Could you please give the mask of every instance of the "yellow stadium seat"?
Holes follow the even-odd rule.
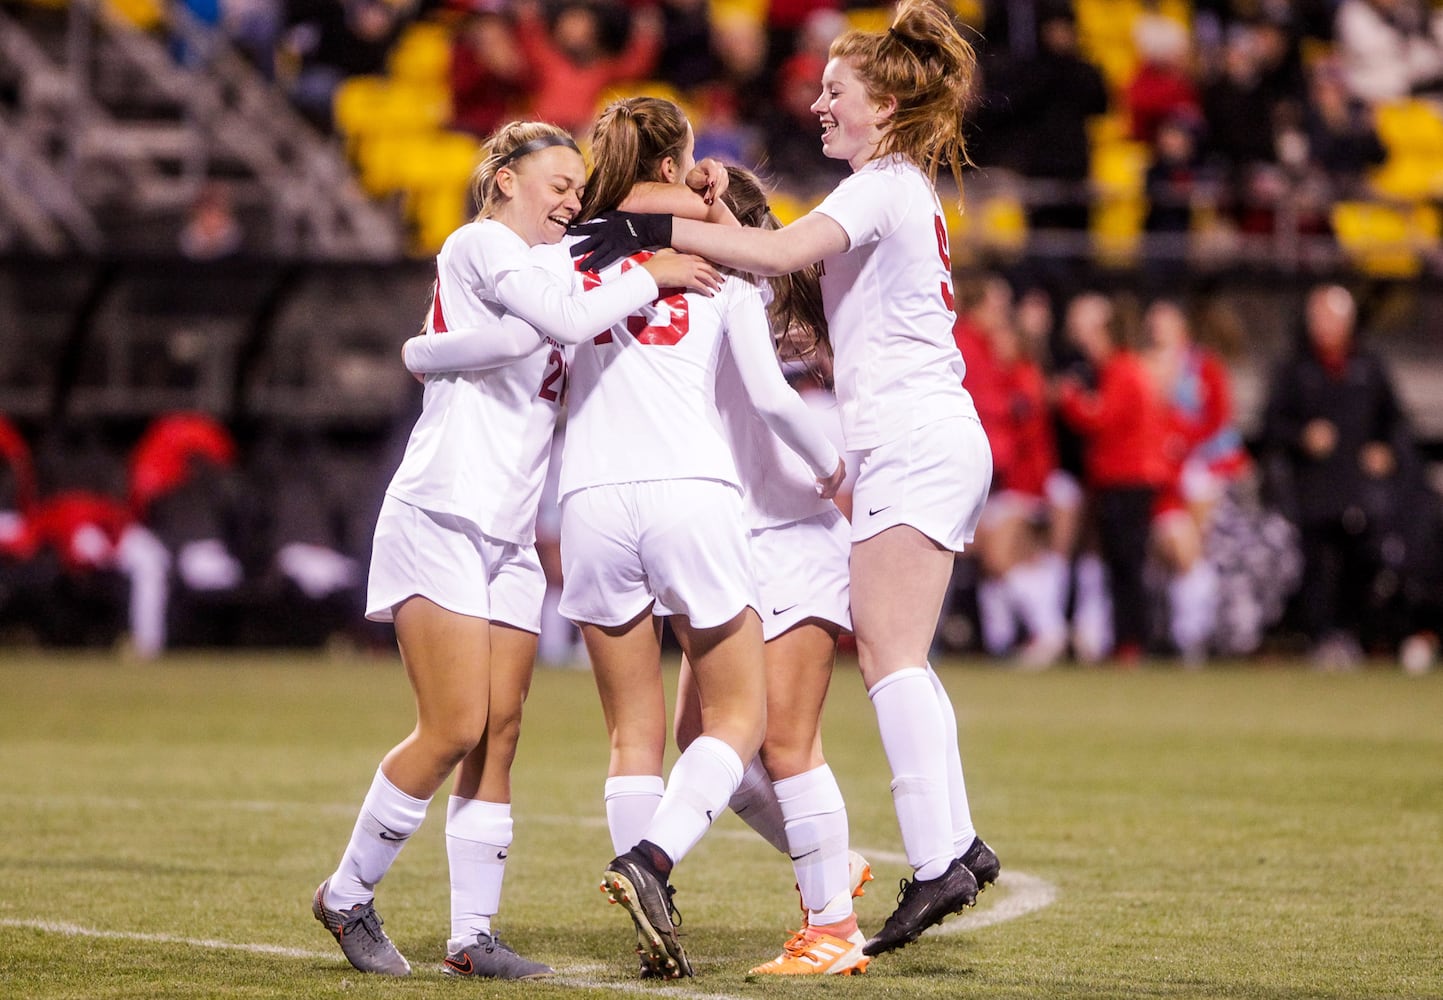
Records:
[[[107,8],[126,22],[143,31],[158,30],[163,24],[165,17],[165,0],[106,0]]]
[[[480,158],[481,150],[476,138],[466,134],[451,132],[439,132],[432,135],[418,137],[407,143],[400,152],[400,161],[396,168],[399,186],[410,193],[437,188],[467,187]]]
[[[448,85],[452,42],[452,31],[444,25],[430,22],[418,22],[409,26],[398,40],[388,59],[389,76],[398,82]]]
[[[1105,266],[1122,267],[1134,264],[1140,247],[1146,213],[1146,201],[1139,196],[1108,198],[1099,202],[1093,208],[1090,229],[1094,250],[1099,262]]]
[[[348,139],[359,141],[374,135],[414,133],[438,129],[450,119],[450,91],[444,84],[395,83],[381,76],[359,76],[345,80],[337,89],[333,104],[333,115],[337,126]]]
[[[886,32],[891,25],[896,12],[890,7],[886,6],[877,6],[849,10],[844,13],[849,28],[868,32],[877,33]]]
[[[710,16],[713,23],[730,18],[739,18],[760,25],[765,22],[769,0],[710,0]]]
[[[1378,194],[1388,199],[1411,202],[1443,197],[1443,158],[1394,154],[1380,167],[1372,171],[1369,178],[1373,188]]]
[[[988,249],[1010,253],[1018,253],[1024,249],[1027,241],[1028,231],[1025,209],[1020,199],[1008,194],[991,198],[976,207],[975,223],[980,242]]]
[[[1381,277],[1414,278],[1421,270],[1420,248],[1437,243],[1439,236],[1439,215],[1436,208],[1424,205],[1402,208],[1371,202],[1350,201],[1336,203],[1332,213],[1332,224],[1339,244],[1352,261],[1370,275]]]
[[[1443,157],[1443,116],[1429,103],[1419,100],[1404,100],[1377,105],[1375,112],[1375,122],[1379,137],[1391,154],[1412,153],[1420,156]]]
[[[1101,143],[1094,146],[1091,157],[1091,178],[1102,190],[1105,195],[1127,196],[1139,193],[1144,189],[1146,173],[1151,155],[1147,144],[1129,140],[1115,140]]]
[[[418,256],[430,256],[436,253],[449,235],[465,221],[466,201],[466,188],[462,187],[438,187],[416,193],[408,198],[407,216],[413,227],[412,252]]]

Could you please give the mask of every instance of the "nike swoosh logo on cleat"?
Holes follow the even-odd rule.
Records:
[[[470,955],[462,953],[461,959],[457,959],[449,957],[445,958],[445,964],[450,968],[463,975],[470,975],[473,971],[473,964]]]
[[[868,512],[869,516],[874,516],[890,509],[891,505],[887,505],[879,508],[869,508]]]
[[[774,608],[771,613],[775,616],[782,615],[798,606],[798,604],[794,604],[780,609]]]

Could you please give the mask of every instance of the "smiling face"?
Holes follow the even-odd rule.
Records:
[[[810,108],[818,116],[822,126],[823,152],[827,157],[846,160],[855,171],[873,158],[884,133],[884,127],[896,104],[891,98],[879,104],[869,96],[865,86],[850,62],[841,58],[834,58],[828,62],[823,73],[821,95]]]
[[[531,246],[558,243],[566,231],[566,227],[580,211],[580,200],[585,180],[585,164],[579,153],[566,146],[551,146],[522,157],[497,171],[496,186],[504,200],[491,216],[509,227]]]

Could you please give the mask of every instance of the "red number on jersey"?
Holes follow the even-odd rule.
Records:
[[[937,213],[934,217],[939,255],[948,277],[940,283],[941,294],[945,304],[948,309],[955,312],[955,302],[951,280],[951,266],[947,232],[943,217]]]
[[[538,395],[543,400],[559,403],[567,388],[567,368],[563,352],[558,347],[553,347],[548,357],[546,369]]]
[[[660,346],[674,346],[689,333],[689,306],[683,288],[662,288],[658,298],[641,312],[627,317],[628,331],[642,344]],[[622,273],[650,259],[652,252],[645,251],[628,258],[622,265]]]

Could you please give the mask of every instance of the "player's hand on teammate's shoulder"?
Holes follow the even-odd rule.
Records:
[[[641,250],[656,249],[670,246],[672,231],[672,216],[644,213],[612,212],[584,222],[573,224],[569,229],[570,234],[585,237],[570,247],[572,257],[578,259],[584,270],[598,271],[613,263]]]
[[[729,177],[726,166],[717,159],[708,157],[698,162],[688,173],[685,179],[686,186],[700,195],[707,206],[713,204],[727,191]]]
[[[723,277],[710,262],[696,255],[682,254],[670,249],[662,249],[640,265],[651,274],[659,288],[685,288],[709,296],[714,295],[722,285]]]

